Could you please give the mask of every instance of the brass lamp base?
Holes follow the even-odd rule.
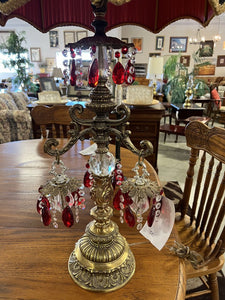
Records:
[[[124,286],[132,277],[135,271],[135,260],[126,240],[118,231],[118,227],[114,222],[110,221],[110,225],[107,233],[100,234],[96,232],[95,220],[87,225],[85,233],[76,244],[74,250],[71,254],[68,263],[68,270],[73,280],[81,287],[88,290],[99,292],[108,292],[116,290]]]
[[[191,103],[189,99],[186,99],[183,105],[184,108],[188,108],[191,107]]]

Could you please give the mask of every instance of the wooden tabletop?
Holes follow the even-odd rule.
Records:
[[[174,230],[167,244],[160,252],[153,246],[135,229],[129,227],[125,224],[120,224],[118,214],[113,217],[119,226],[121,234],[126,237],[136,260],[136,270],[134,275],[127,285],[116,291],[104,294],[95,293],[84,290],[76,285],[72,280],[67,269],[68,258],[73,250],[75,242],[83,235],[86,225],[90,221],[89,210],[92,205],[91,201],[86,200],[87,208],[80,213],[80,222],[71,228],[66,228],[60,222],[58,230],[51,227],[46,227],[41,223],[40,216],[36,211],[36,203],[38,196],[38,187],[46,182],[53,158],[43,153],[44,140],[31,140],[27,141],[12,142],[0,145],[0,269],[0,299],[52,300],[87,299],[95,299],[148,300],[163,300],[184,299],[185,289],[185,276],[183,262],[169,252],[167,246],[172,243],[176,237]],[[79,142],[61,158],[70,170],[67,174],[82,179],[85,171],[86,158],[77,153],[88,146],[89,142]],[[124,175],[133,176],[132,172],[127,171],[133,168],[136,161],[136,156],[124,148],[121,152]],[[152,180],[158,180],[154,169],[148,165]],[[88,189],[85,197],[88,199]],[[112,145],[111,151],[115,153]]]

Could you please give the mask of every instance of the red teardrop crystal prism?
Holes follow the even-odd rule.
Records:
[[[70,77],[70,82],[71,86],[75,86],[76,82],[76,73],[75,75],[76,69],[75,64],[75,60],[73,59],[71,64]]]
[[[41,211],[42,207],[46,206],[49,210],[50,208],[50,204],[48,198],[47,198],[44,196],[43,196],[37,200],[37,211],[40,215],[41,213]]]
[[[116,210],[120,210],[121,194],[124,198],[124,203],[123,201],[124,206],[125,206],[129,205],[133,203],[133,201],[130,196],[126,193],[123,194],[120,189],[119,189],[115,196],[113,200],[113,205]]]
[[[135,78],[135,69],[133,65],[130,60],[127,63],[126,67],[125,68],[125,82],[128,84],[132,84],[134,82]]]
[[[67,227],[71,227],[74,223],[74,218],[73,213],[70,207],[68,206],[66,206],[63,211],[62,214],[62,220],[65,226]]]
[[[117,62],[113,70],[112,78],[115,84],[122,84],[124,81],[124,68],[120,62]]]
[[[131,210],[129,206],[128,205],[125,209],[124,214],[124,218],[126,222],[130,227],[134,227],[135,225],[135,219],[134,215]]]
[[[42,211],[42,220],[44,225],[47,226],[51,223],[51,216],[49,208],[47,206],[43,206]]]
[[[98,61],[97,58],[95,58],[92,63],[89,71],[88,79],[88,83],[90,87],[96,87],[98,83],[99,77]]]
[[[85,187],[91,187],[92,185],[92,180],[94,179],[90,178],[90,174],[87,170],[86,173],[85,173],[83,182]]]

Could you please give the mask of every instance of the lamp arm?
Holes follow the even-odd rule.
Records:
[[[110,119],[109,121],[110,125],[114,126],[118,126],[122,124],[122,123],[126,123],[129,120],[130,116],[130,109],[124,104],[122,104],[118,106],[115,109],[114,113],[115,113],[117,117],[117,119],[115,120]],[[119,117],[123,116],[122,117],[122,118]]]
[[[59,141],[54,138],[47,139],[44,145],[44,152],[50,155],[50,156],[54,156],[57,157],[62,155],[68,151],[69,149],[73,147],[75,143],[79,140],[84,140],[86,135],[90,133],[92,133],[92,128],[87,128],[79,132],[79,130],[77,133],[77,131],[79,127],[77,126],[76,130],[74,132],[73,130],[69,131],[71,135],[71,137],[66,145],[61,149],[52,149],[52,147],[56,147],[59,145]]]
[[[132,142],[129,136],[130,135],[130,131],[126,130],[125,132],[121,133],[122,132],[114,128],[110,128],[109,131],[110,132],[115,135],[122,144],[129,150],[135,154],[142,157],[146,157],[153,154],[153,146],[151,142],[147,140],[142,140],[140,143],[141,150],[137,149]]]
[[[80,114],[82,114],[84,110],[84,107],[80,104],[76,104],[69,109],[69,113],[71,118],[74,123],[78,123],[79,125],[90,126],[92,125],[93,121],[93,119],[81,119],[77,117],[75,112],[77,111]]]

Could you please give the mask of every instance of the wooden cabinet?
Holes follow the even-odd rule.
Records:
[[[143,85],[147,85],[148,87],[149,83],[149,79],[147,79],[144,77],[136,77],[135,80],[136,82],[137,80],[138,84]]]
[[[165,109],[163,105],[159,102],[158,104],[150,105],[151,106],[145,105],[126,105],[130,108],[131,114],[129,121],[129,125],[127,129],[131,130],[131,139],[134,145],[140,150],[140,142],[143,140],[148,140],[152,143],[154,150],[153,155],[146,158],[152,165],[157,172],[157,161],[158,151],[159,133],[160,121]]]

